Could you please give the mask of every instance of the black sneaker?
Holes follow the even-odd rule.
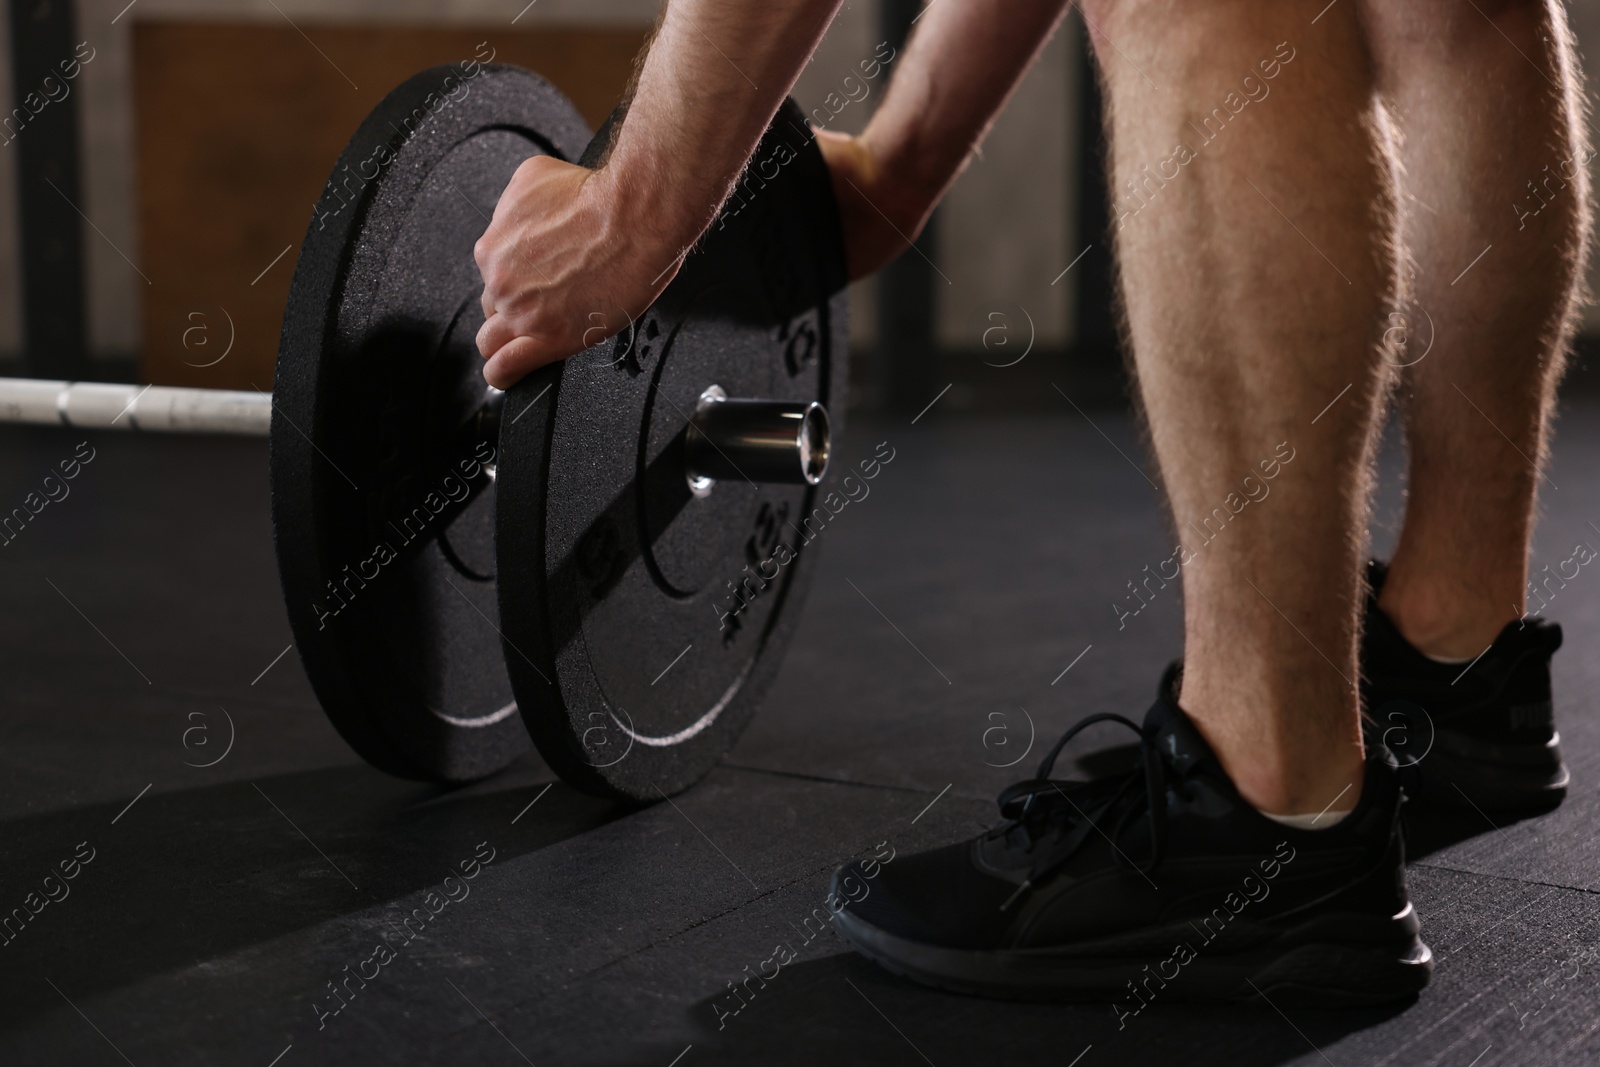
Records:
[[[1244,801],[1173,697],[1178,673],[1170,668],[1142,729],[1121,715],[1088,716],[1061,737],[1035,778],[1012,786],[999,796],[1004,823],[976,839],[874,866],[872,877],[854,863],[834,873],[835,927],[852,947],[895,973],[952,991],[1030,1000],[1110,1000],[1123,1023],[1154,1000],[1251,1000],[1331,1006],[1382,1003],[1410,998],[1428,982],[1433,960],[1405,891],[1398,791],[1392,760],[1380,745],[1368,758],[1362,796],[1354,812],[1329,829],[1302,831],[1269,820]],[[1119,722],[1140,733],[1141,764],[1128,773],[1086,782],[1049,780],[1050,768],[1066,743],[1087,725],[1105,721]]]
[[[1429,804],[1503,812],[1554,807],[1565,797],[1569,780],[1553,718],[1550,669],[1551,656],[1562,644],[1561,626],[1535,618],[1509,623],[1484,653],[1469,664],[1440,664],[1414,648],[1377,604],[1387,566],[1374,560],[1367,569],[1371,591],[1367,602],[1362,657],[1362,688],[1368,731],[1394,750],[1406,795]]]

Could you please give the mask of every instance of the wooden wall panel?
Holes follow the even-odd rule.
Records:
[[[494,59],[537,70],[569,96],[593,127],[598,125],[620,97],[647,29],[540,28],[520,33],[455,26],[280,24],[142,21],[134,29],[134,72],[141,263],[144,272],[142,378],[153,383],[270,390],[281,319],[294,263],[315,202],[341,149],[364,116],[388,91],[421,68],[482,56],[480,41],[495,49]]]

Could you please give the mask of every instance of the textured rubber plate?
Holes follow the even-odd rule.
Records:
[[[603,795],[655,800],[694,784],[729,749],[751,717],[778,667],[802,604],[816,549],[806,547],[806,520],[828,489],[720,480],[704,498],[689,492],[682,454],[684,430],[698,398],[712,384],[734,397],[821,401],[842,429],[847,335],[842,238],[828,173],[797,106],[782,107],[730,203],[657,303],[620,336],[531,376],[508,392],[500,432],[499,589],[507,668],[525,723],[546,760],[572,785]],[[595,159],[608,134],[603,129],[584,159]]]
[[[280,343],[271,434],[272,514],[280,574],[295,642],[318,698],[341,735],[370,763],[400,776],[446,781],[468,781],[494,772],[529,748],[499,648],[494,547],[494,446],[472,422],[486,394],[473,337],[482,320],[480,278],[471,252],[517,164],[536,153],[574,159],[590,137],[574,107],[543,79],[515,67],[443,67],[426,70],[395,89],[367,118],[346,147],[319,202],[298,259]]]

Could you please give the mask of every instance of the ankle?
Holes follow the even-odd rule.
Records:
[[[1444,659],[1468,659],[1479,654],[1493,642],[1505,625],[1519,616],[1522,597],[1506,597],[1504,603],[1499,603],[1480,589],[1470,590],[1441,583],[1408,582],[1391,574],[1379,598],[1379,607],[1411,645],[1426,655]]]
[[[1273,714],[1267,709],[1285,706],[1275,701],[1208,701],[1201,691],[1192,691],[1186,677],[1182,708],[1212,749],[1240,796],[1256,810],[1277,815],[1300,815],[1353,808],[1360,798],[1366,769],[1354,703],[1337,717],[1347,710],[1352,728],[1347,732],[1334,726],[1332,714],[1320,725],[1317,717],[1304,714],[1292,717]],[[1240,716],[1238,712],[1253,705],[1261,714]],[[1289,704],[1303,713],[1308,710],[1306,700]],[[1219,709],[1229,714],[1207,714]]]
[[[1343,753],[1340,758],[1325,760],[1293,770],[1285,761],[1273,767],[1258,760],[1244,763],[1223,758],[1224,766],[1242,798],[1258,811],[1273,816],[1325,815],[1334,812],[1348,812],[1356,806],[1361,798],[1365,767],[1359,755],[1353,760]]]

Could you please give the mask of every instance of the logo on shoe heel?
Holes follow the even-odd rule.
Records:
[[[1508,710],[1509,729],[1512,733],[1541,731],[1547,734],[1553,723],[1553,711],[1552,702],[1544,701],[1538,703],[1522,705],[1513,705]]]

